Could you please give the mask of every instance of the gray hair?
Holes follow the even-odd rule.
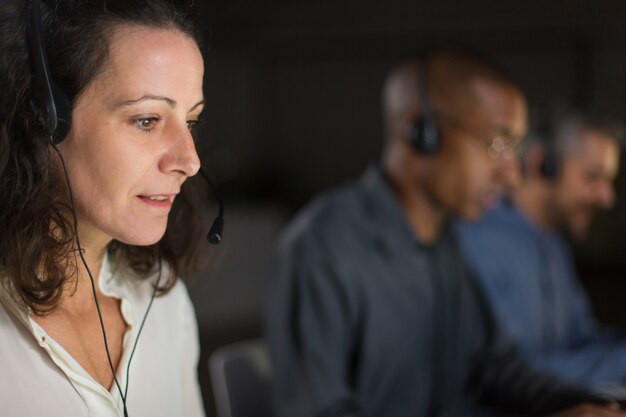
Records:
[[[519,156],[523,167],[529,150],[538,145],[543,146],[560,158],[576,149],[582,132],[589,131],[604,134],[611,138],[620,149],[624,146],[624,125],[604,113],[593,111],[585,111],[577,109],[565,109],[560,106],[544,112],[544,117],[535,117],[531,116],[531,120],[529,132],[520,145]]]

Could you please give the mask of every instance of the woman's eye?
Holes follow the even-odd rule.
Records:
[[[160,120],[160,118],[158,117],[143,117],[141,118],[135,119],[134,122],[137,127],[142,130],[148,131],[153,129],[157,124]]]
[[[188,120],[187,122],[187,126],[189,130],[193,132],[194,129],[197,125],[199,121],[197,120]]]

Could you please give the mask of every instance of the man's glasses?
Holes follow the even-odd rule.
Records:
[[[457,123],[445,118],[438,117],[437,119],[448,127],[482,145],[487,147],[487,151],[489,156],[494,159],[500,159],[509,160],[514,159],[517,153],[517,149],[518,141],[514,139],[511,135],[505,133],[497,134],[492,137],[482,137],[472,133],[463,128]]]

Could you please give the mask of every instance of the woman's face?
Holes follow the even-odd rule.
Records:
[[[157,29],[140,26],[120,26],[111,33],[110,54],[106,68],[86,89],[78,98],[74,107],[72,128],[68,136],[58,147],[65,158],[72,187],[81,238],[85,244],[106,244],[112,238],[128,244],[147,245],[157,242],[164,234],[172,203],[187,178],[196,174],[200,165],[190,130],[203,108],[203,61],[196,43],[186,35],[176,30]]]

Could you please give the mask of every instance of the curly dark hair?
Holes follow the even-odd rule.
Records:
[[[108,35],[114,27],[127,24],[179,30],[199,42],[186,6],[166,0],[1,0],[0,5],[0,81],[3,91],[0,95],[0,213],[0,283],[11,290],[17,302],[27,305],[37,314],[45,314],[56,307],[66,285],[76,276],[74,230],[66,186],[53,159],[57,157],[46,138],[40,115],[29,105],[33,74],[27,40],[27,7],[40,7],[41,26],[52,77],[73,103],[105,66],[109,54]],[[168,228],[160,243],[150,246],[132,246],[113,240],[108,247],[109,255],[123,258],[140,277],[146,277],[155,270],[160,250],[172,273],[159,290],[160,295],[166,292],[174,285],[177,276],[187,277],[200,267],[200,255],[207,247],[198,231],[209,229],[205,217],[198,214],[207,208],[201,183],[194,179],[186,182],[174,204],[168,220]]]

